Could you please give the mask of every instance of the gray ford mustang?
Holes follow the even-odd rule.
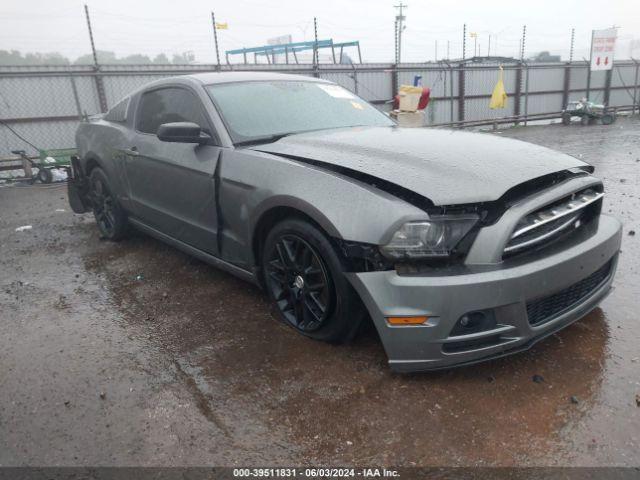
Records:
[[[334,343],[351,339],[365,318],[372,318],[393,369],[400,371],[428,370],[472,363],[520,351],[589,313],[610,290],[621,240],[621,224],[602,213],[603,187],[590,166],[572,157],[538,146],[478,133],[431,129],[401,129],[374,107],[336,84],[318,79],[291,75],[234,72],[199,74],[155,81],[123,99],[108,112],[80,124],[76,135],[79,156],[73,159],[68,195],[74,212],[93,211],[102,236],[115,240],[122,238],[130,225],[266,289],[281,319],[305,336]]]

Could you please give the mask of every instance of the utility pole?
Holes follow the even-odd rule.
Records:
[[[587,82],[586,87],[586,96],[587,100],[589,99],[591,87],[591,76],[592,78],[591,68],[593,57],[592,59],[593,47],[593,43],[595,32],[593,29],[592,32],[590,46],[590,54],[588,64]]]
[[[217,62],[217,69],[220,70],[220,60],[218,42],[217,34],[217,30],[214,12],[212,10],[211,15],[212,23],[215,49]]]
[[[463,60],[466,59],[466,24],[463,24],[463,33],[462,52],[462,58]]]
[[[316,70],[315,75],[316,77],[319,76],[317,71],[318,67],[319,60],[318,55],[318,36],[317,23],[317,19],[318,18],[314,17],[314,41],[313,58],[314,70]]]
[[[435,40],[435,50],[434,61],[437,62],[438,58],[438,42],[439,41]]]
[[[394,8],[397,8],[399,11],[397,16],[396,14],[396,20],[398,23],[398,54],[397,63],[401,63],[402,36],[403,31],[405,27],[404,28],[403,23],[406,18],[403,14],[403,8],[407,8],[409,7],[401,2],[399,5],[394,5]]]
[[[569,56],[569,63],[572,63],[574,51],[575,30],[575,29],[576,28],[572,28],[571,31],[570,53]]]
[[[519,39],[518,55],[521,55],[522,49],[522,38]]]
[[[521,101],[523,82],[523,71],[525,50],[526,30],[526,25],[524,25],[520,46],[520,60],[516,74],[516,86],[514,110],[514,115],[519,118],[521,114]],[[525,91],[525,122],[526,118],[528,105],[528,93]],[[527,76],[529,70],[527,65]],[[514,123],[518,125],[519,121]],[[527,91],[528,89],[528,82],[527,84]]]
[[[397,17],[394,22],[394,58],[395,60],[394,62],[397,66],[398,60],[398,22]]]
[[[97,69],[98,66],[98,59],[93,36],[91,23],[89,13],[88,7],[85,3],[84,7],[87,25],[89,34],[92,53],[94,61],[94,64]]]
[[[465,95],[465,70],[464,66],[466,57],[466,43],[467,33],[466,22],[463,26],[462,53],[462,62],[460,62],[458,72],[458,121],[463,122],[465,118],[465,108],[466,104]],[[453,83],[452,85],[452,96],[453,94]],[[453,69],[452,72],[453,75]]]
[[[394,52],[395,56],[392,74],[391,77],[391,87],[392,91],[391,94],[391,98],[395,98],[395,96],[398,91],[399,72],[398,71],[399,56],[398,39],[399,38],[398,31],[398,20],[397,15],[394,20]]]
[[[318,52],[318,36],[317,23],[317,19],[315,16],[313,20],[314,26],[314,43],[313,58],[313,62],[315,66],[319,63]]]
[[[88,6],[85,3],[84,7],[90,41],[94,63],[96,88],[101,112],[106,112],[108,108],[106,98],[106,96],[102,80],[102,78],[99,74],[99,69],[100,69],[92,31],[92,27],[89,14]]]
[[[489,34],[488,39],[488,44],[487,57],[490,57],[491,40],[491,34]]]
[[[450,42],[451,41],[447,40],[447,48],[446,52],[447,50],[446,57],[448,61],[450,58]]]

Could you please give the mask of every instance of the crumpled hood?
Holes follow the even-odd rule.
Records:
[[[467,132],[454,130],[386,127],[356,127],[347,129],[329,130],[292,135],[270,144],[254,146],[254,150],[276,154],[289,155],[353,170],[382,179],[410,190],[429,199],[436,205],[449,205],[481,202],[497,200],[509,189],[526,181],[552,173],[576,167],[586,167],[587,164],[571,156],[543,147],[512,139],[502,138],[492,134]]]

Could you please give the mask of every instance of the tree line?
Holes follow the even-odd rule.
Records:
[[[90,65],[94,63],[93,55],[89,54],[83,55],[73,60],[57,52],[45,52],[47,53],[35,52],[23,53],[16,50],[0,50],[0,65]],[[181,54],[173,54],[171,59],[164,53],[160,53],[152,57],[142,54],[134,54],[125,56],[119,58],[113,51],[104,51],[98,50],[97,55],[99,64],[156,64],[160,65],[175,64],[186,64],[193,63],[195,59],[194,55],[189,52]]]

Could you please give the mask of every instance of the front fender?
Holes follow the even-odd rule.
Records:
[[[331,215],[327,216],[321,210],[305,199],[289,195],[284,194],[282,195],[275,195],[267,198],[255,208],[251,215],[250,222],[250,236],[253,238],[256,228],[263,216],[269,212],[279,208],[285,208],[300,211],[315,221],[329,236],[337,238],[343,238],[342,234],[330,218]]]
[[[389,232],[403,222],[428,218],[424,211],[374,186],[332,171],[266,153],[243,150],[230,150],[223,154],[220,176],[220,204],[224,221],[222,254],[229,261],[252,265],[253,257],[251,249],[254,231],[262,215],[275,207],[285,207],[297,210],[310,217],[323,228],[328,235],[343,240],[381,245],[390,236]]]

